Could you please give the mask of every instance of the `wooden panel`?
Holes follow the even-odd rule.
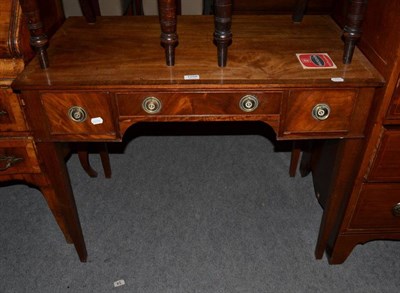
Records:
[[[233,0],[233,9],[235,14],[291,14],[293,11],[295,0],[262,0],[264,1],[256,0],[248,0],[244,1],[238,0]],[[328,14],[331,12],[332,6],[335,0],[309,0],[307,12],[309,14]]]
[[[400,9],[400,1],[396,0],[385,0],[383,6],[381,0],[369,0],[368,7],[363,26],[363,34],[359,46],[363,50],[368,53],[369,58],[371,58],[375,66],[387,80],[388,79],[395,64],[394,60],[399,56],[400,40],[398,29],[400,26],[400,18],[398,17]],[[384,17],[377,17],[377,15],[384,15]],[[383,33],[386,37],[381,37]]]
[[[8,43],[9,30],[10,26],[10,22],[12,22],[15,14],[12,8],[15,1],[1,1],[0,4],[0,58],[4,58],[5,56],[9,56],[10,54]]]
[[[21,110],[17,96],[13,93],[11,89],[0,89],[0,132],[7,131],[21,131],[26,130],[25,120]]]
[[[400,119],[400,75],[397,80],[397,82],[395,90],[393,95],[391,104],[387,115],[387,119]]]
[[[26,26],[18,0],[13,0],[11,1],[1,1],[0,6],[0,58],[10,58],[21,57],[23,54],[30,57],[32,56],[32,54],[29,43],[29,34],[26,28]],[[0,76],[2,75],[1,72],[4,70],[0,70]]]
[[[400,181],[400,129],[385,129],[377,153],[370,172],[368,178],[369,181]]]
[[[112,107],[109,94],[103,93],[43,93],[41,98],[45,112],[47,117],[51,135],[55,135],[62,139],[61,136],[69,134],[68,138],[75,137],[78,139],[84,135],[84,140],[114,138],[116,133],[114,126],[114,122],[112,114]],[[81,107],[86,112],[87,116],[83,122],[77,122],[72,120],[69,115],[70,107]],[[99,123],[91,119],[97,119]]]
[[[362,28],[362,36],[359,42],[358,46],[367,56],[382,75],[388,80],[394,67],[396,64],[395,60],[399,57],[400,39],[398,32],[398,28],[400,27],[400,19],[398,16],[400,9],[400,1],[396,0],[369,0],[367,9]],[[334,17],[342,27],[345,22],[345,17],[347,10],[348,1],[344,0],[336,0],[335,7],[333,13]]]
[[[329,133],[345,133],[349,131],[350,123],[356,96],[356,91],[352,90],[299,90],[297,91],[292,91],[287,101],[287,109],[285,115],[285,123],[283,131],[285,135],[305,133],[324,133],[324,135],[329,136]],[[325,120],[317,120],[312,115],[313,108],[319,104],[325,104],[329,106],[330,110],[329,117]]]
[[[149,115],[142,109],[142,103],[146,97],[153,96],[158,98],[162,104],[162,110],[156,115],[223,115],[244,114],[248,115],[273,114],[279,114],[282,95],[282,92],[267,93],[263,92],[257,92],[247,91],[249,92],[205,93],[164,93],[154,92],[119,94],[117,96],[117,101],[120,115],[123,116]],[[254,111],[248,112],[244,112],[239,105],[240,100],[246,95],[252,95],[258,98],[258,106]]]
[[[21,173],[40,173],[40,170],[38,162],[36,158],[36,154],[34,145],[33,140],[29,139],[8,138],[6,139],[0,139],[0,176],[5,175]]]
[[[394,216],[393,209],[400,201],[400,184],[382,184],[363,184],[358,200],[358,203],[349,225],[349,229],[391,229],[399,231],[400,229],[400,216]]]

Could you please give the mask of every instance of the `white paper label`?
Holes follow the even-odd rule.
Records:
[[[91,119],[91,123],[94,125],[102,124],[103,123],[103,119],[100,117],[96,117]]]
[[[125,281],[122,279],[120,280],[118,280],[114,282],[114,287],[117,287],[125,285]]]
[[[341,77],[333,77],[332,76],[331,81],[336,82],[344,82],[344,79]]]
[[[200,78],[200,76],[198,75],[184,75],[184,80],[199,80]]]

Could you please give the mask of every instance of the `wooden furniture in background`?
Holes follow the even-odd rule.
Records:
[[[0,5],[0,98],[0,181],[22,181],[37,186],[42,193],[67,241],[71,243],[76,243],[76,238],[82,237],[78,230],[73,232],[68,228],[72,225],[80,226],[73,197],[65,197],[60,202],[54,183],[49,179],[48,172],[43,163],[46,159],[46,152],[39,156],[31,127],[26,123],[23,109],[25,105],[11,89],[11,83],[24,68],[26,62],[33,57],[33,53],[29,45],[28,31],[18,1],[2,1]],[[64,20],[60,1],[54,1],[43,6],[41,11],[44,17],[48,16],[44,26],[38,28],[39,31],[51,34]],[[65,155],[68,145],[60,144],[59,150],[61,158]],[[50,171],[61,175],[67,170],[55,169]],[[80,252],[84,252],[85,247],[79,247]]]
[[[366,132],[367,138],[367,143],[362,152],[357,155],[361,157],[360,168],[355,171],[356,179],[348,198],[348,204],[341,214],[343,221],[334,230],[327,247],[329,258],[344,261],[357,244],[363,244],[369,241],[383,239],[400,240],[400,113],[399,109],[400,101],[400,36],[399,32],[400,22],[398,15],[400,11],[400,2],[396,0],[370,0],[363,27],[363,35],[358,46],[386,80],[386,86],[376,92],[372,115]],[[329,169],[331,165],[316,160],[313,170],[314,182],[323,182],[326,175],[325,167]],[[343,23],[346,10],[346,2],[341,0],[337,4],[333,14],[339,23]],[[318,188],[323,203],[329,196],[322,188]],[[325,153],[329,156],[329,147],[325,146],[314,153]],[[319,251],[319,256],[323,253]]]
[[[7,182],[19,181],[37,186],[42,193],[50,208],[67,241],[73,243],[74,233],[68,230],[68,221],[74,221],[74,225],[79,225],[78,217],[73,215],[73,209],[74,203],[73,198],[65,199],[66,205],[62,205],[60,201],[56,200],[57,194],[54,187],[48,177],[48,172],[42,163],[45,158],[38,156],[30,125],[26,122],[23,110],[25,105],[11,89],[11,84],[17,75],[23,70],[25,65],[34,55],[29,42],[29,33],[18,0],[4,1],[0,4],[0,182]],[[45,19],[43,26],[40,30],[51,36],[64,21],[61,1],[38,1],[40,10]],[[82,166],[90,176],[98,175],[90,166],[88,159],[88,143],[73,146],[78,153]],[[100,153],[106,177],[111,177],[111,172],[107,151],[102,144],[95,144],[96,150]],[[61,144],[60,149],[60,154],[63,158],[70,153],[71,149],[69,144]],[[65,215],[70,215],[68,220]]]

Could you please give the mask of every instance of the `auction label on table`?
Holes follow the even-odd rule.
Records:
[[[304,69],[332,69],[337,68],[333,61],[332,60],[327,53],[298,53],[296,55],[299,61]]]

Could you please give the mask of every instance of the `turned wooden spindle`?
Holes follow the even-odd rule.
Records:
[[[166,64],[169,66],[173,66],[175,63],[175,49],[178,44],[178,36],[176,31],[177,26],[176,0],[158,0],[159,14],[161,29],[161,42],[162,48],[163,46],[165,50]]]
[[[100,16],[100,9],[98,0],[79,0],[80,8],[81,6],[82,13],[85,17],[87,22],[90,23],[95,23],[96,21],[96,16]]]
[[[350,0],[350,4],[347,16],[343,34],[345,45],[343,57],[343,64],[350,64],[352,60],[353,55],[356,44],[360,38],[362,30],[361,29],[362,22],[366,11],[367,5],[368,0]]]
[[[232,41],[231,25],[232,21],[232,0],[215,0],[214,5],[214,23],[215,27],[214,36],[214,42],[217,47],[218,65],[220,67],[225,67],[227,63],[228,48]]]
[[[298,23],[302,21],[305,13],[306,7],[307,9],[308,0],[296,0],[296,2],[293,13],[292,18],[293,22]]]
[[[20,5],[25,16],[27,21],[30,34],[30,43],[36,51],[38,56],[41,68],[46,69],[49,65],[48,58],[46,49],[48,44],[48,37],[44,32],[43,25],[41,21],[40,16],[37,0],[19,0]]]

